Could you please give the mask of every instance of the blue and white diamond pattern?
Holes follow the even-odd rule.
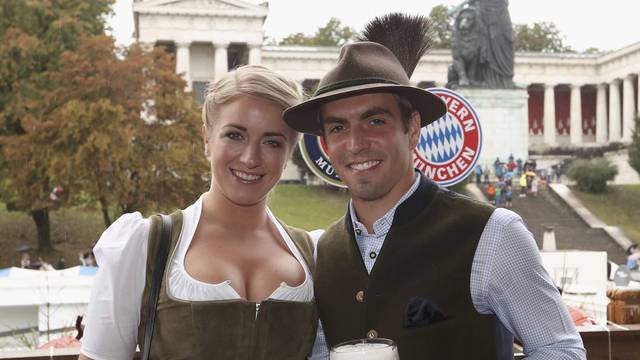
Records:
[[[446,163],[455,158],[462,148],[464,143],[464,135],[459,122],[451,114],[447,114],[426,127],[421,129],[421,132],[418,146],[418,150],[424,155],[424,159],[428,162],[439,164]]]

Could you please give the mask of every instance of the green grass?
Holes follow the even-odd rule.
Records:
[[[308,230],[322,229],[326,228],[345,213],[348,200],[348,196],[346,191],[320,186],[306,186],[295,184],[282,184],[277,187],[270,196],[269,205],[275,215],[289,225],[294,226]]]
[[[74,266],[79,264],[78,253],[88,251],[98,239],[105,227],[99,211],[76,208],[60,209],[50,212],[51,239],[55,250],[51,252],[45,252],[35,251],[32,255],[32,261],[40,257],[55,266],[60,257],[64,257],[67,266]],[[20,261],[19,254],[14,251],[16,247],[23,244],[30,245],[33,249],[37,249],[37,236],[35,224],[29,214],[21,212],[10,212],[3,209],[0,212],[0,268],[12,266],[19,266]]]
[[[282,184],[277,186],[270,196],[269,204],[275,215],[290,225],[309,230],[325,228],[345,213],[348,197],[346,192],[341,190],[333,190],[323,186],[306,187],[302,185]],[[34,251],[32,259],[42,258],[55,266],[60,257],[64,257],[67,266],[74,266],[79,264],[78,253],[91,249],[105,228],[100,212],[95,209],[77,208],[55,210],[50,212],[51,228],[51,238],[55,250],[51,252],[42,252]],[[10,212],[6,210],[4,204],[0,203],[0,268],[19,266],[20,260],[19,255],[15,250],[18,245],[26,244],[37,250],[37,241],[36,228],[30,215],[20,212]]]
[[[627,236],[636,242],[640,244],[640,185],[619,185],[615,186],[607,186],[607,190],[601,194],[592,194],[579,191],[573,186],[572,191],[585,205],[588,209],[607,224],[613,226],[617,226],[623,229]]]

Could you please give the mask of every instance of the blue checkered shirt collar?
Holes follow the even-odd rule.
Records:
[[[349,203],[349,210],[353,228],[357,239],[360,236],[366,236],[385,237],[391,227],[396,210],[400,204],[401,204],[415,192],[419,186],[421,177],[419,172],[416,171],[415,176],[415,180],[413,184],[410,188],[385,215],[374,222],[373,225],[374,234],[369,234],[364,224],[358,221],[352,199]]]

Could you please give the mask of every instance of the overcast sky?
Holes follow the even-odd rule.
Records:
[[[509,7],[513,23],[554,22],[565,38],[565,43],[580,51],[590,47],[594,47],[604,50],[615,50],[640,41],[640,0],[609,0],[605,1],[587,0],[511,0]],[[462,0],[277,0],[269,0],[270,11],[265,24],[265,36],[280,39],[291,33],[301,32],[311,34],[319,27],[325,24],[332,17],[337,17],[345,24],[359,30],[374,16],[400,11],[412,14],[428,14],[433,6],[440,4],[457,5]],[[127,45],[132,41],[133,25],[131,0],[116,0],[114,7],[115,14],[109,22],[115,36],[120,44]],[[265,0],[245,0],[256,5]]]

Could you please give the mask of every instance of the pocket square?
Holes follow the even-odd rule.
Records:
[[[405,312],[405,317],[403,325],[406,328],[422,327],[436,323],[445,320],[449,318],[438,306],[426,298],[418,297],[413,297],[408,300]]]

